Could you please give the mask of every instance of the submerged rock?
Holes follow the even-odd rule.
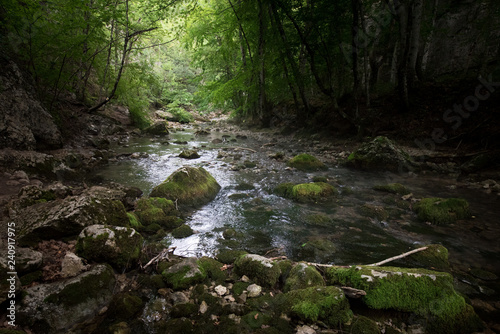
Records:
[[[386,267],[355,266],[348,268],[333,267],[328,272],[331,284],[339,284],[364,290],[366,294],[361,300],[369,307],[375,309],[392,309],[405,312],[411,312],[419,316],[426,317],[429,321],[428,326],[434,328],[428,333],[454,333],[458,331],[468,333],[480,330],[482,326],[481,322],[470,305],[466,304],[465,299],[455,291],[453,285],[453,278],[451,274],[423,269],[409,269],[393,267]]]
[[[365,170],[387,170],[395,172],[400,172],[413,170],[416,165],[413,161],[410,155],[397,146],[390,140],[386,137],[380,136],[371,141],[362,145],[348,157],[346,164],[352,167]]]
[[[309,171],[326,170],[327,166],[322,162],[315,157],[311,155],[307,154],[299,154],[288,161],[288,166],[293,167],[302,171]]]
[[[380,185],[374,186],[373,189],[376,190],[390,193],[395,194],[405,195],[410,193],[410,191],[403,185],[399,183],[390,183],[392,184]]]
[[[465,199],[455,198],[444,199],[442,198],[425,198],[415,204],[413,208],[417,215],[420,221],[427,222],[438,225],[454,223],[458,220],[471,218],[471,215],[469,209],[469,204]]]
[[[22,304],[18,311],[19,318],[22,322],[22,325],[31,328],[38,328],[39,332],[56,334],[66,332],[74,325],[83,321],[91,319],[98,314],[99,311],[111,301],[115,280],[114,274],[112,268],[106,265],[97,265],[93,269],[73,278],[48,284],[40,284],[26,289]]]
[[[93,225],[86,228],[80,233],[76,247],[77,253],[88,260],[92,261],[109,263],[114,267],[119,270],[127,269],[135,265],[140,256],[144,238],[132,228],[112,226],[98,225]]]
[[[207,203],[214,199],[218,193],[221,187],[213,177],[202,167],[197,168],[193,167],[182,167],[169,176],[164,182],[154,188],[149,196],[154,197],[160,197],[169,199],[177,203],[181,208],[198,207]]]
[[[275,193],[283,197],[288,198],[295,200],[299,202],[316,202],[329,199],[337,195],[338,193],[337,189],[331,185],[327,183],[321,182],[315,182],[313,183],[309,183],[299,184],[295,185],[291,183],[286,183],[278,185],[275,189]]]

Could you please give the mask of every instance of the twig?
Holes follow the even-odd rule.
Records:
[[[147,268],[150,265],[155,262],[157,263],[162,260],[165,260],[169,261],[168,254],[171,252],[169,251],[173,252],[176,248],[177,247],[173,247],[166,249],[166,248],[161,251],[158,255],[153,258],[143,267],[141,268],[143,269]]]
[[[254,150],[249,148],[241,147],[227,147],[228,149],[241,150],[247,150],[254,153],[256,153],[258,152]]]
[[[392,257],[387,259],[373,264],[369,264],[368,266],[379,266],[386,263],[399,259],[403,258],[409,255],[422,251],[427,249],[429,247],[420,247],[422,248],[415,249],[411,251],[407,252],[397,256]]]

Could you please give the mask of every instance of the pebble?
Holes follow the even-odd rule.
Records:
[[[216,286],[214,290],[215,290],[215,291],[219,296],[223,296],[227,294],[227,288],[221,285],[217,285],[219,286]]]
[[[248,297],[250,298],[257,297],[261,294],[262,290],[262,287],[256,284],[251,284],[251,285],[247,287]]]
[[[200,305],[199,312],[199,313],[203,314],[207,312],[208,308],[208,306],[206,302],[204,301],[202,301]]]
[[[304,326],[298,326],[297,329],[296,334],[316,334],[316,331],[312,328],[306,325],[302,325]]]

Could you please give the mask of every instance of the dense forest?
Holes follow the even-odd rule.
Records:
[[[243,118],[257,120],[264,126],[275,125],[286,119],[294,121],[299,118],[301,124],[341,122],[353,127],[353,133],[362,133],[367,125],[392,113],[416,113],[432,104],[424,98],[434,91],[433,100],[448,92],[449,107],[474,90],[478,79],[492,83],[500,52],[497,42],[500,36],[500,3],[494,0],[474,1],[441,0],[325,1],[234,0],[186,1],[127,0],[123,1],[26,1],[6,0],[0,6],[2,40],[0,47],[4,56],[13,58],[33,77],[38,95],[51,113],[58,112],[57,103],[69,94],[86,106],[91,113],[111,102],[128,106],[136,124],[143,128],[147,123],[147,113],[150,108],[163,108],[181,114],[186,110],[196,109],[205,112],[216,109],[228,111]],[[446,125],[455,130],[468,111],[436,111],[436,117],[443,118]],[[484,97],[466,101],[465,109],[477,109],[478,100],[487,100],[493,89],[487,86],[477,93]],[[469,91],[462,91],[466,83]]]

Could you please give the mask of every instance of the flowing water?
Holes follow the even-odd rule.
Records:
[[[286,163],[269,158],[268,153],[285,152],[287,157],[309,150],[299,142],[287,142],[281,139],[269,144],[269,136],[235,137],[234,133],[213,131],[208,135],[196,135],[193,128],[188,127],[165,138],[131,138],[126,145],[117,146],[115,150],[118,156],[126,157],[132,153],[147,153],[136,159],[121,157],[99,172],[99,177],[105,181],[112,181],[141,188],[147,196],[152,188],[163,181],[178,168],[187,165],[205,167],[216,179],[222,188],[215,200],[188,215],[186,221],[197,233],[187,238],[177,239],[167,235],[166,240],[176,247],[175,254],[189,256],[215,255],[219,249],[241,249],[262,255],[272,250],[291,259],[342,265],[372,263],[403,253],[419,245],[438,243],[448,248],[451,262],[461,268],[480,268],[500,274],[500,254],[499,196],[455,185],[452,180],[428,176],[402,176],[386,173],[375,173],[355,171],[330,164],[327,171],[308,173],[287,168]],[[432,226],[418,221],[408,206],[410,202],[403,203],[398,196],[372,190],[372,186],[398,181],[410,189],[416,198],[427,197],[461,197],[468,200],[475,218],[448,226]],[[283,182],[303,183],[312,181],[313,176],[326,176],[340,191],[338,198],[327,204],[301,204],[273,195],[273,188]],[[381,220],[364,216],[361,209],[366,204],[385,208],[390,216]],[[197,148],[201,158],[188,160],[177,157],[186,148]],[[213,144],[213,139],[222,139],[223,143]]]

